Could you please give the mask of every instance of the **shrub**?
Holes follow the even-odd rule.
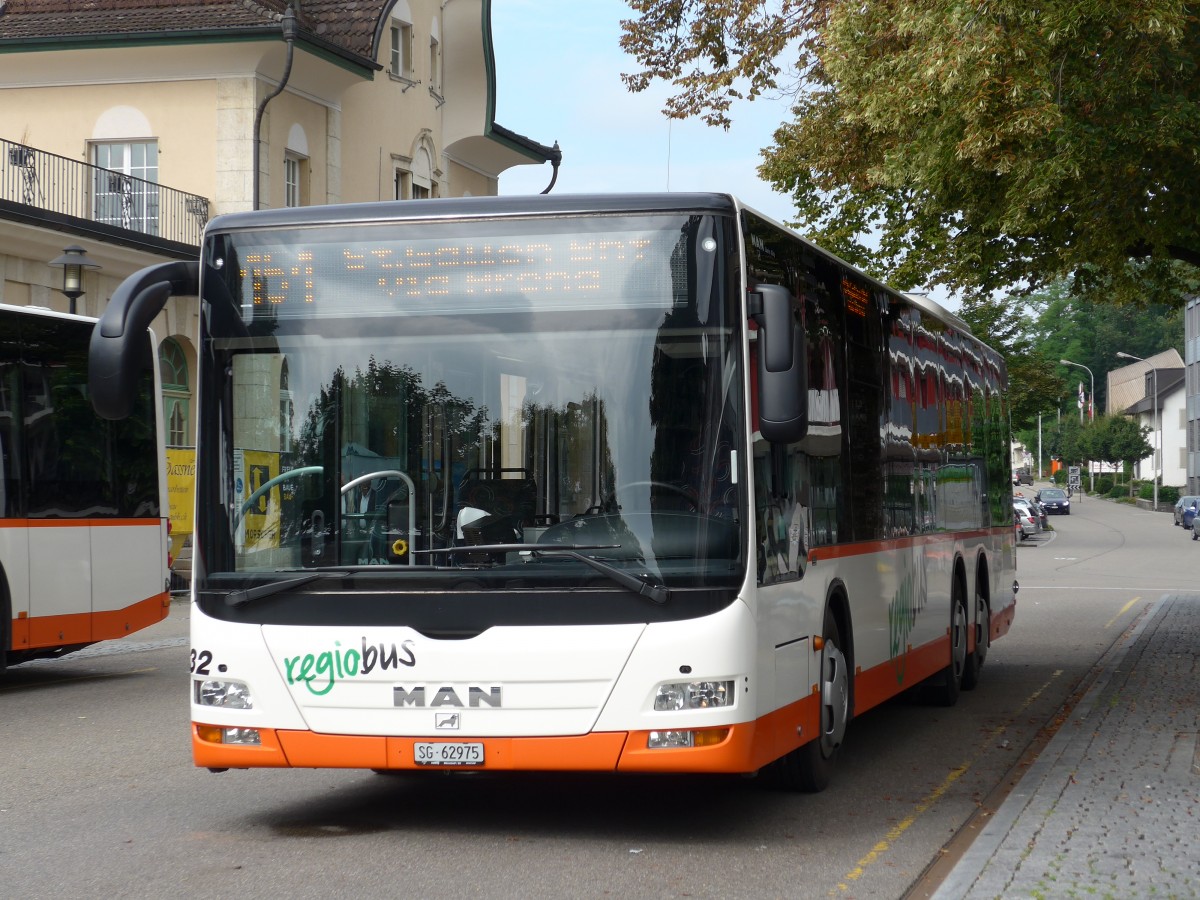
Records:
[[[1095,486],[1095,491],[1098,495],[1105,496],[1112,496],[1112,492],[1114,488],[1114,479],[1110,476],[1103,476],[1096,479]],[[1126,496],[1128,493],[1128,487],[1122,488]]]
[[[1154,498],[1154,481],[1140,483],[1137,495],[1139,499],[1152,501]]]
[[[1177,502],[1182,493],[1182,489],[1177,487],[1164,485],[1159,488],[1159,502],[1171,505]]]
[[[1129,498],[1129,492],[1127,486],[1123,485],[1112,485],[1103,495],[1111,499],[1115,499],[1120,500]],[[1099,492],[1099,483],[1097,487]]]

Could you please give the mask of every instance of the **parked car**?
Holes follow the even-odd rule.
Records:
[[[1032,511],[1027,504],[1019,504],[1014,502],[1013,507],[1016,524],[1019,529],[1020,539],[1024,540],[1038,533],[1039,529],[1036,519]]]
[[[1014,485],[1032,485],[1034,480],[1032,474],[1028,468],[1019,468],[1014,471]]]
[[[1190,508],[1196,508],[1200,503],[1200,497],[1193,495],[1186,495],[1180,497],[1174,506],[1174,525],[1190,528],[1190,523],[1186,525],[1184,521],[1185,515],[1185,511]]]
[[[1019,493],[1014,496],[1014,502],[1023,504],[1028,507],[1036,522],[1040,531],[1048,527],[1047,515],[1043,507],[1036,500]]]
[[[1193,537],[1196,536],[1195,520],[1200,509],[1194,505],[1188,507],[1183,510],[1182,521],[1182,526],[1186,529],[1193,531]]]
[[[1042,530],[1042,515],[1033,504],[1033,500],[1028,499],[1024,497],[1013,497],[1013,506],[1028,515],[1033,521],[1033,533],[1036,534]]]
[[[1035,500],[1043,506],[1047,515],[1053,514],[1070,515],[1070,500],[1065,490],[1061,488],[1046,488],[1039,491],[1035,496]]]

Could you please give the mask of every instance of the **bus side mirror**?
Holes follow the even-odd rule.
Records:
[[[758,328],[757,360],[759,431],[764,439],[773,443],[793,443],[802,439],[807,433],[807,402],[808,396],[806,346],[804,335],[795,318],[791,295],[787,289],[778,285],[756,285],[749,297],[749,311]]]
[[[172,295],[198,295],[198,261],[176,261],[152,266],[136,272],[118,286],[93,331],[88,354],[88,390],[95,412],[103,418],[117,421],[131,415],[137,392],[136,387],[145,348],[146,332],[150,324]]]

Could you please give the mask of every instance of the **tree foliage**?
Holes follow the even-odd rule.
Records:
[[[1111,463],[1115,466],[1132,464],[1150,455],[1154,449],[1148,439],[1151,430],[1128,418],[1118,415],[1106,415],[1098,418],[1080,433],[1080,449],[1086,459]]]
[[[839,3],[828,0],[628,0],[635,17],[624,22],[621,44],[641,68],[623,77],[632,91],[665,79],[675,88],[664,112],[673,117],[701,116],[711,124],[729,126],[732,101],[783,89],[793,95],[792,119],[779,127],[759,172],[796,201],[799,227],[818,242],[899,287],[942,285],[978,298],[1019,284],[1033,290],[1071,274],[1079,286],[1106,284],[1109,299],[1177,299],[1187,267],[1200,266],[1200,207],[1193,195],[1200,178],[1200,29],[1194,7],[1181,0],[1053,0],[1030,5],[1019,0]]]
[[[1028,296],[986,297],[966,301],[958,312],[976,336],[1001,352],[1007,360],[1010,390],[1010,416],[1016,437],[1028,446],[1035,446],[1037,415],[1077,414],[1078,384],[1090,392],[1092,379],[1082,368],[1062,365],[1060,359],[1069,359],[1091,370],[1095,382],[1097,415],[1107,409],[1106,389],[1108,372],[1131,364],[1116,355],[1119,351],[1146,359],[1173,347],[1183,356],[1183,308],[1178,304],[1153,304],[1136,307],[1105,302],[1106,294],[1076,289],[1064,280]]]

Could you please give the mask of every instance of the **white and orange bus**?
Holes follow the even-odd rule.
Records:
[[[170,295],[197,295],[202,303],[191,666],[192,746],[198,767],[357,767],[376,770],[539,770],[746,773],[768,770],[788,786],[815,791],[827,784],[851,718],[920,683],[946,705],[977,683],[990,643],[1011,626],[1016,596],[1005,364],[957,318],[929,301],[895,292],[722,193],[466,198],[227,214],[208,224],[198,263],[171,263],[136,274],[114,294],[92,348],[93,383],[111,387],[95,401],[107,417],[124,415],[123,330],[136,333]]]
[[[95,320],[31,307],[0,306],[0,668],[32,659],[58,656],[99,641],[121,637],[163,619],[168,613],[166,500],[158,374],[151,335],[145,331],[130,343],[131,415],[115,423],[98,417],[88,400],[88,351]]]

